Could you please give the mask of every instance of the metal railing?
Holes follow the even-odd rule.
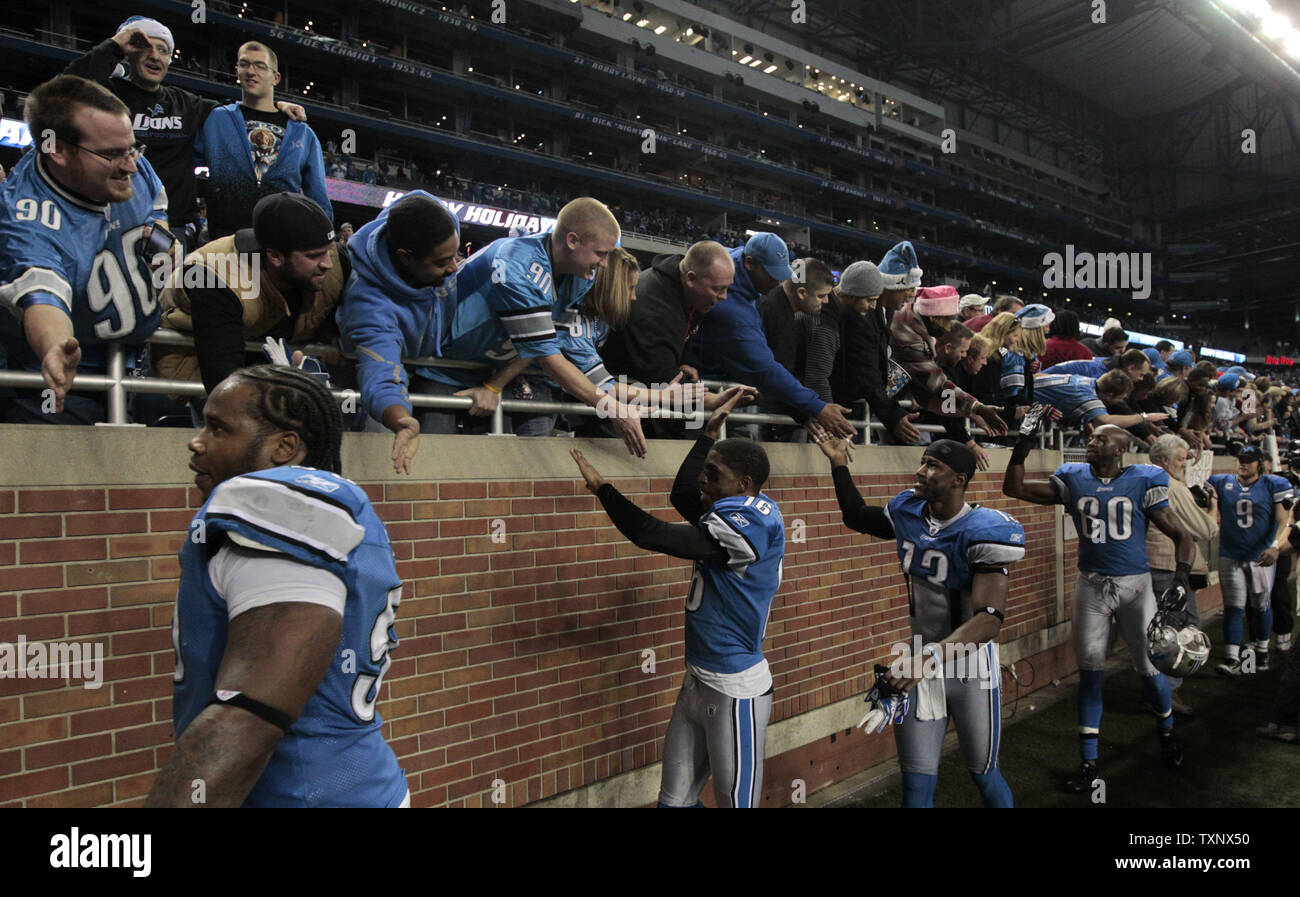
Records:
[[[126,370],[128,348],[121,344],[105,344],[107,352],[106,371],[101,374],[76,374],[72,392],[107,392],[106,422],[100,426],[145,426],[128,420],[127,397],[133,393],[172,395],[189,398],[201,398],[207,394],[202,382],[135,375]],[[509,399],[502,397],[493,413],[489,432],[494,435],[505,435],[504,415],[509,413],[602,416],[602,410],[582,403]],[[424,395],[412,392],[409,399],[413,407],[445,411],[466,411],[474,404],[470,397]],[[738,411],[729,415],[729,421],[736,424],[767,424],[799,427],[799,423],[788,415]],[[40,373],[0,370],[0,387],[42,389],[46,386]],[[688,421],[688,429],[701,429],[708,417],[702,409],[690,411],[651,409],[644,416],[648,419],[678,419]],[[441,358],[403,358],[404,365],[492,371],[490,365]],[[147,340],[149,344],[194,348],[194,338],[168,329],[159,329]],[[863,431],[866,444],[873,443],[872,433],[887,430],[883,422],[872,420],[868,409],[866,419],[848,421],[856,428]],[[308,344],[298,347],[306,355],[341,354],[343,358],[354,359],[353,355],[339,352],[337,345]],[[340,403],[360,407],[361,394],[353,389],[335,389],[331,392]],[[945,433],[943,425],[916,424],[920,432]],[[724,389],[737,384],[721,381],[703,380],[710,389]],[[245,352],[256,353],[262,350],[261,343],[245,342]],[[986,435],[984,430],[972,426],[972,435]],[[1040,447],[1047,447],[1046,436],[1040,432]],[[911,408],[911,403],[904,401],[901,405]]]

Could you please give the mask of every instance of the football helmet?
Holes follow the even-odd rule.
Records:
[[[1147,650],[1152,664],[1161,672],[1171,676],[1186,677],[1196,672],[1209,659],[1212,645],[1205,633],[1190,623],[1185,614],[1170,611],[1157,613],[1149,625],[1147,631]]]

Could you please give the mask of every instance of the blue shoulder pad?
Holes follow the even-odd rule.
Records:
[[[204,515],[209,528],[229,534],[238,542],[285,553],[303,562],[341,572],[353,551],[365,540],[365,526],[357,519],[368,503],[365,493],[351,481],[325,471],[300,467],[280,467],[235,477],[220,484],[205,504]]]
[[[973,518],[968,528],[969,536],[967,559],[972,566],[1005,566],[1024,558],[1026,535],[1021,523],[1006,512],[980,506],[972,511]]]

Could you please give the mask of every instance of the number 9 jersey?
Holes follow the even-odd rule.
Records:
[[[911,585],[909,600],[912,631],[927,641],[941,641],[972,616],[971,589],[975,568],[1001,568],[1021,560],[1025,553],[1025,533],[1022,525],[1013,517],[1001,511],[969,505],[951,521],[938,521],[931,517],[926,501],[909,488],[893,498],[885,509],[897,539],[900,564]]]
[[[177,652],[173,711],[177,739],[208,704],[227,645],[229,609],[213,580],[212,560],[226,543],[268,552],[268,558],[289,558],[336,576],[346,589],[341,637],[326,674],[283,739],[245,801],[245,806],[398,806],[407,794],[405,776],[381,732],[382,721],[376,709],[381,680],[391,663],[389,652],[398,642],[392,626],[402,591],[388,534],[363,491],[351,481],[325,471],[287,465],[238,476],[221,483],[197,513],[180,553],[181,578],[173,622],[173,641]],[[276,600],[273,593],[250,603],[254,608]]]
[[[79,371],[102,371],[105,355],[101,344],[108,342],[141,343],[157,328],[160,318],[156,290],[148,264],[139,255],[145,226],[166,219],[167,195],[150,164],[141,157],[132,176],[133,197],[121,203],[99,204],[74,195],[56,182],[46,169],[41,153],[32,150],[23,157],[0,188],[0,304],[9,314],[0,315],[0,338],[12,359],[28,371],[40,371],[40,362],[30,350],[21,327],[21,310],[33,304],[48,304],[68,312],[84,354]]]
[[[1147,464],[1135,464],[1123,469],[1118,476],[1105,480],[1098,478],[1088,463],[1071,463],[1060,466],[1050,479],[1059,500],[1073,519],[1079,538],[1079,570],[1106,576],[1126,576],[1150,573],[1145,543],[1149,512],[1168,507],[1169,476],[1162,468]]]

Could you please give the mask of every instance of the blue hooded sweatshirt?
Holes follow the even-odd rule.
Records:
[[[305,123],[290,120],[284,130],[276,158],[259,182],[255,173],[253,152],[245,119],[237,102],[213,109],[195,138],[194,146],[195,160],[209,167],[208,196],[207,201],[209,228],[213,238],[227,235],[240,228],[251,226],[251,211],[259,198],[281,192],[303,193],[317,203],[332,221],[333,213],[327,192],[322,151],[316,135]]]
[[[815,392],[806,387],[775,359],[765,337],[759,311],[756,306],[760,294],[743,266],[743,246],[728,250],[735,265],[735,276],[726,300],[718,303],[706,314],[688,349],[687,360],[705,378],[726,380],[756,387],[761,397],[795,409],[810,417],[818,415],[826,405]]]
[[[358,230],[348,243],[353,268],[336,315],[342,348],[357,353],[358,379],[366,412],[379,421],[385,408],[400,404],[411,410],[406,370],[401,359],[440,355],[439,338],[453,293],[454,274],[443,285],[416,288],[401,277],[391,260],[386,232],[388,209]],[[405,196],[421,196],[441,202],[424,191],[412,191]],[[429,376],[425,368],[416,368],[416,376]]]

